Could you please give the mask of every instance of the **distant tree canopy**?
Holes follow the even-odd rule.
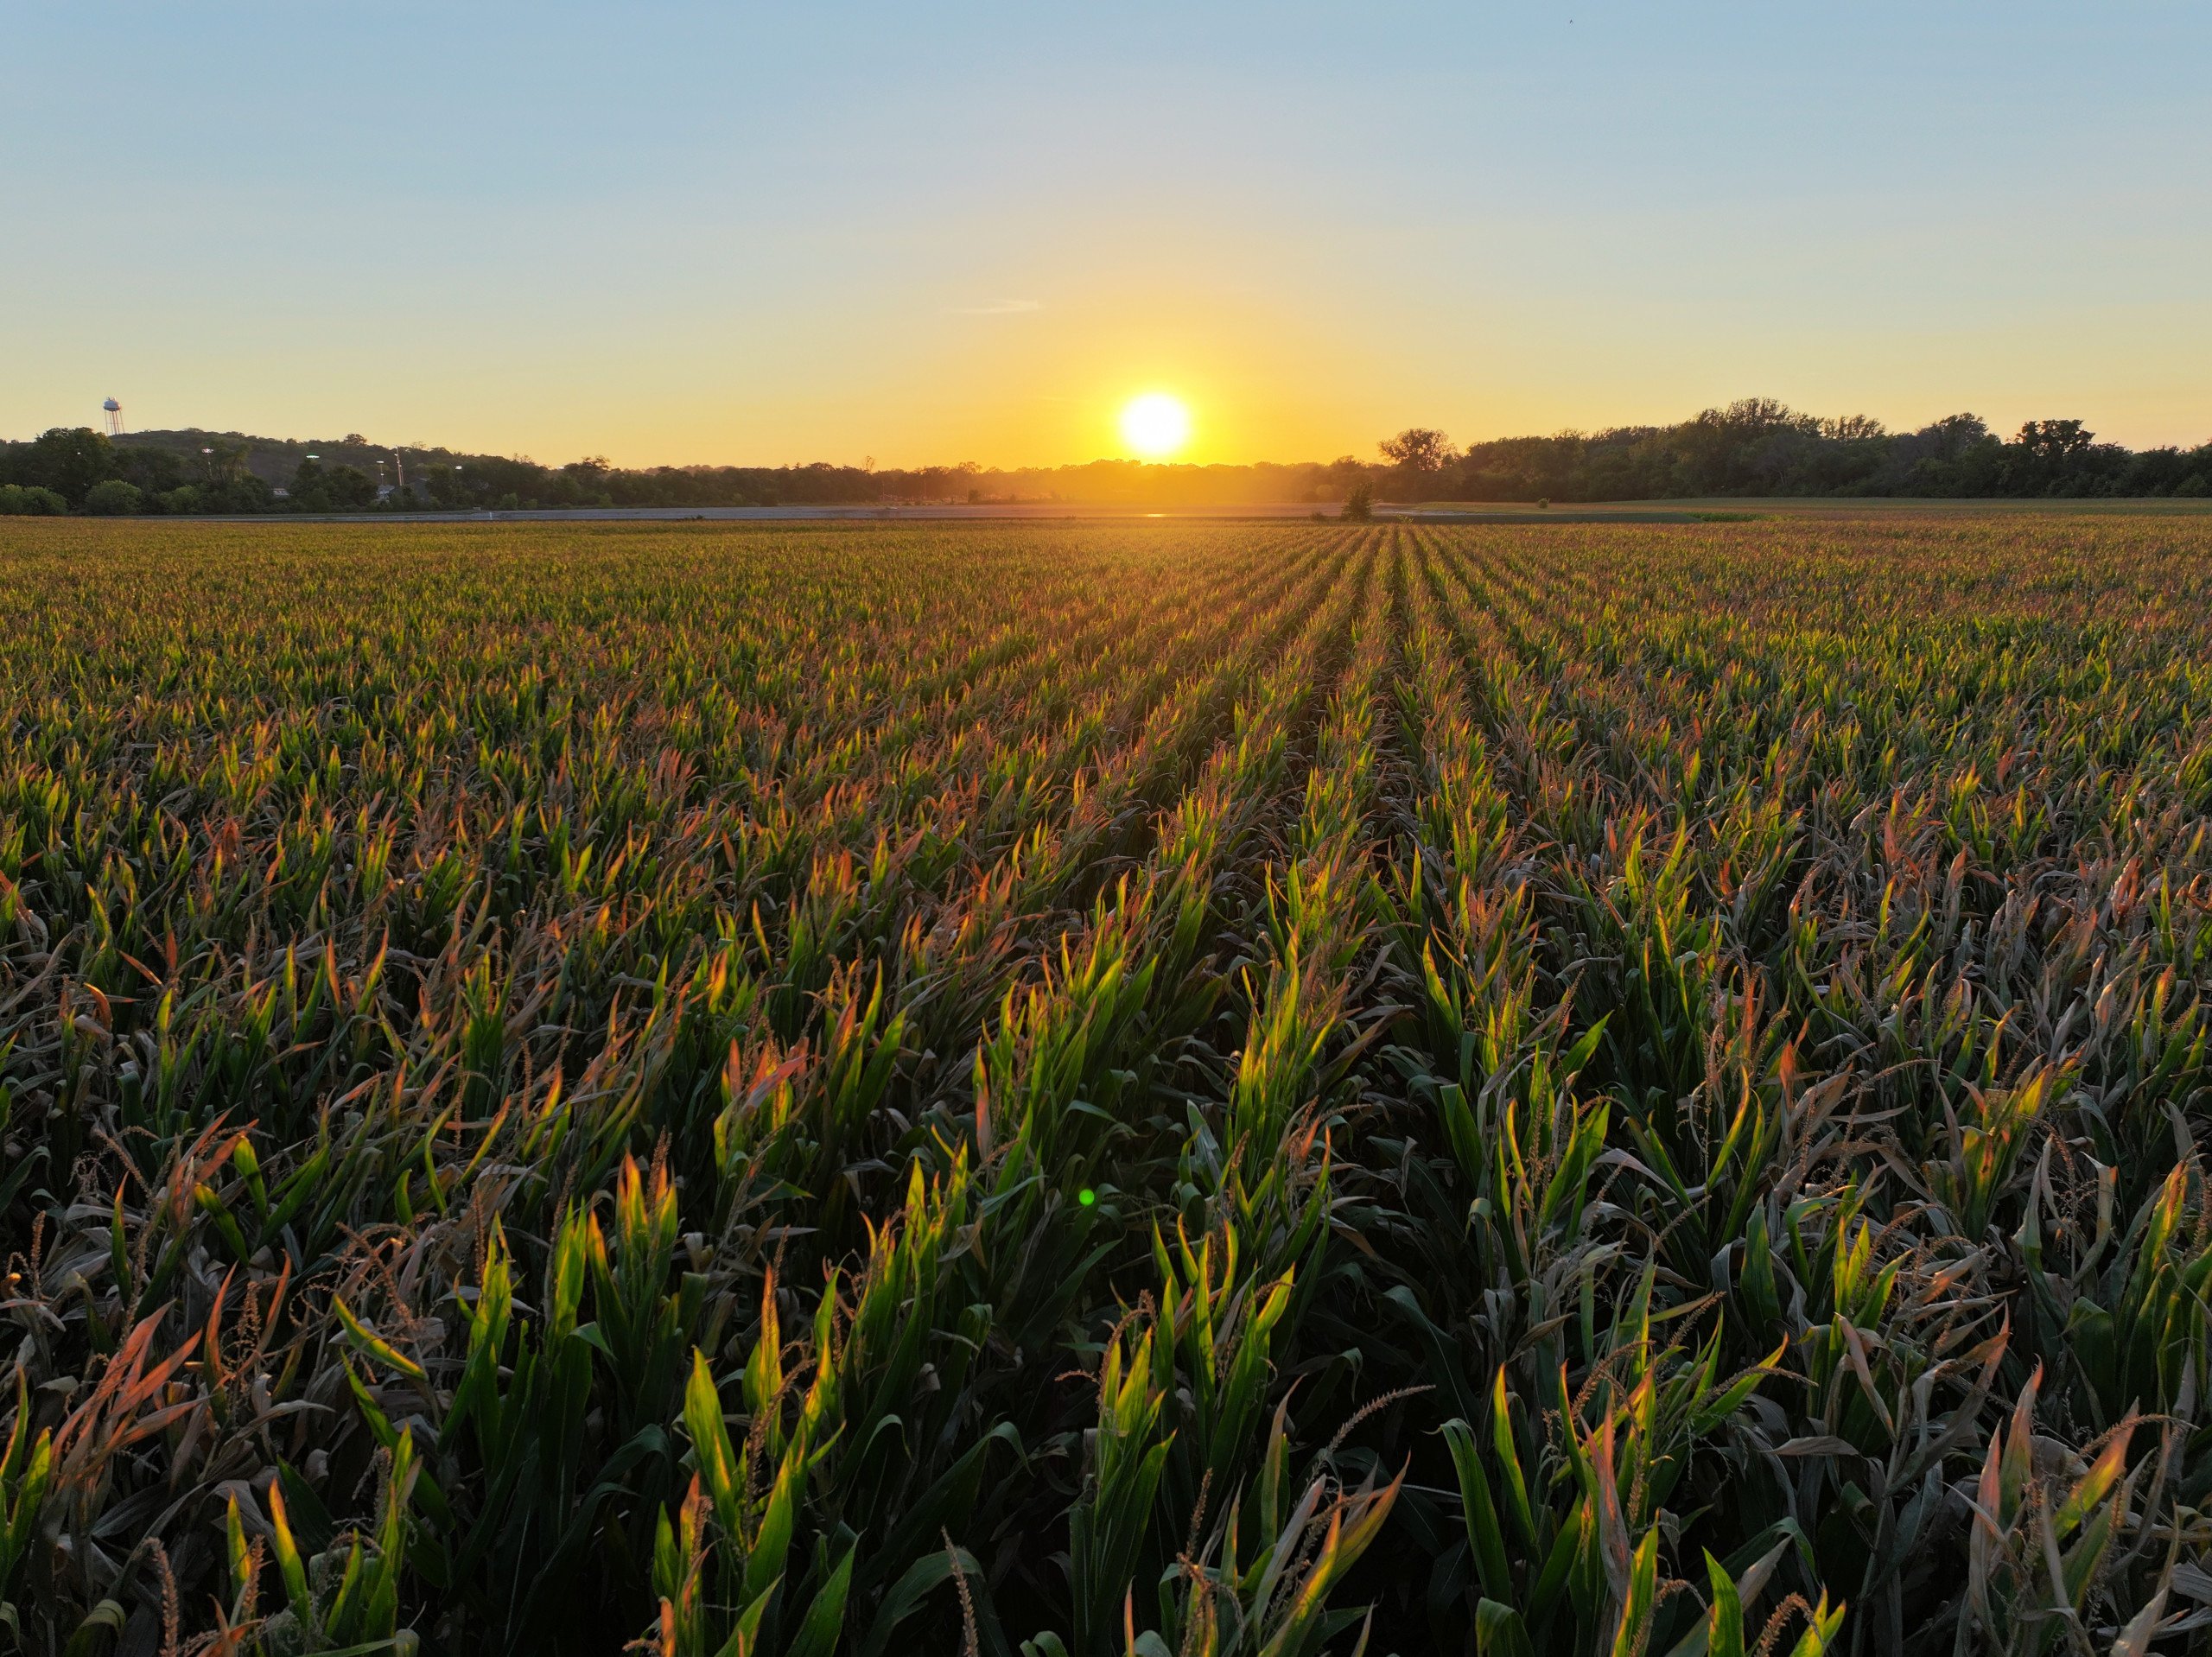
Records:
[[[1382,454],[1391,467],[1418,473],[1440,472],[1455,456],[1448,438],[1442,431],[1424,428],[1409,428],[1377,445]]]
[[[143,510],[143,498],[141,491],[134,485],[121,479],[110,477],[95,484],[86,492],[83,505],[85,511],[95,515],[115,516],[137,514]]]
[[[84,511],[96,486],[113,479],[137,491],[137,511],[245,513],[270,511],[472,510],[544,507],[693,507],[1020,500],[1169,505],[1344,502],[1363,484],[1376,499],[1565,502],[1726,496],[2132,497],[2212,495],[2212,444],[2137,451],[2100,441],[2079,419],[2031,420],[2008,441],[1970,413],[1895,434],[1871,417],[1816,418],[1769,398],[1749,398],[1676,424],[1491,440],[1459,450],[1441,430],[1412,426],[1380,442],[1381,465],[1347,455],[1325,464],[1171,465],[1108,460],[1051,468],[994,469],[972,463],[906,469],[836,466],[617,467],[594,455],[552,468],[527,459],[370,445],[358,434],[321,443],[194,431],[132,434],[115,441],[89,429],[54,429],[28,442],[0,443],[0,487],[16,486],[0,511],[45,511],[50,498]],[[101,498],[105,511],[130,498],[111,491]]]
[[[65,514],[68,510],[67,503],[59,493],[41,486],[8,483],[0,485],[0,516],[43,516]]]
[[[90,429],[51,429],[29,443],[12,445],[0,458],[0,481],[51,490],[73,505],[80,504],[94,486],[115,474],[111,450],[105,437]]]
[[[0,512],[51,510],[44,505],[28,508],[10,505],[10,500],[41,498],[60,502],[62,510],[112,515],[144,512],[260,512],[276,504],[270,485],[245,468],[246,443],[212,441],[193,446],[116,445],[105,435],[86,428],[56,428],[28,442],[0,443],[0,491],[15,488],[17,497],[0,492]]]
[[[376,480],[360,469],[343,463],[326,464],[314,458],[303,460],[295,473],[289,489],[289,504],[293,510],[320,512],[359,510],[375,505],[378,488]]]
[[[2193,495],[2212,492],[2212,445],[2132,452],[2117,445],[2100,444],[2079,420],[2031,421],[2008,443],[1971,413],[1952,416],[1910,433],[1892,433],[1868,416],[1816,419],[1770,399],[1754,397],[1679,424],[1494,441],[1473,445],[1452,467],[1452,498],[1473,500],[1597,500],[1724,496],[2061,497]]]

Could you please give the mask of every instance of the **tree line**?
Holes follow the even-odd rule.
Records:
[[[1828,420],[1800,413],[1773,399],[1750,398],[1675,424],[1490,441],[1455,453],[1439,433],[1415,429],[1382,445],[1396,486],[1434,482],[1442,498],[1487,501],[1549,499],[1586,501],[1729,496],[1980,498],[2185,497],[2212,495],[2212,443],[2141,450],[2101,442],[2079,419],[2030,420],[2008,441],[1973,414],[1955,415],[1909,432],[1891,432],[1866,416]]]
[[[2212,444],[2133,450],[2102,442],[2078,419],[2031,420],[2008,440],[1968,413],[1899,433],[1868,417],[1816,418],[1769,398],[1749,398],[1679,423],[1485,441],[1459,449],[1438,429],[1412,427],[1382,442],[1374,462],[1349,454],[1325,463],[1197,466],[1106,460],[1054,467],[990,469],[975,464],[901,469],[844,466],[617,467],[594,456],[550,467],[526,459],[416,449],[412,464],[354,435],[308,454],[301,443],[190,432],[111,440],[91,429],[54,429],[28,442],[0,443],[0,513],[180,514],[612,507],[692,507],[1069,501],[1170,506],[1355,501],[1582,502],[1740,496],[2005,498],[2212,496]]]

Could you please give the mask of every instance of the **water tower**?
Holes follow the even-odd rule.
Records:
[[[121,403],[111,396],[104,401],[102,406],[105,415],[105,429],[108,435],[111,437],[122,435],[124,431]]]

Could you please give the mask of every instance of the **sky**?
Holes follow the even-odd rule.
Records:
[[[1669,421],[1750,394],[1905,427],[1969,409],[2007,433],[2025,418],[2075,417],[2133,447],[2212,437],[2212,5],[1918,0],[1893,3],[1160,4],[240,5],[0,3],[0,437],[98,421],[111,394],[131,424],[439,444],[546,461],[1050,465],[1124,453],[1116,416],[1133,396],[1166,390],[1191,409],[1193,460],[1328,460],[1420,423],[1459,440]]]

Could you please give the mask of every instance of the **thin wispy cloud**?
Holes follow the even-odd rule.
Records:
[[[982,316],[1021,314],[1037,312],[1043,308],[1040,302],[1032,299],[995,299],[976,305],[954,308],[950,314],[963,315]]]

